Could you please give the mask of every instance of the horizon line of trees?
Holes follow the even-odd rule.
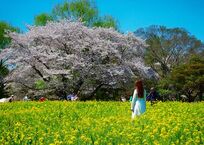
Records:
[[[203,100],[204,86],[204,62],[203,58],[204,54],[204,46],[203,42],[192,35],[184,28],[167,28],[166,26],[152,25],[145,28],[139,28],[134,32],[135,36],[138,36],[145,40],[146,44],[148,45],[146,49],[144,58],[147,66],[149,66],[158,74],[159,78],[158,80],[146,80],[145,84],[146,84],[148,90],[153,86],[157,88],[164,100],[175,100],[173,99],[181,100],[181,95],[185,95],[187,101],[191,102],[197,99],[199,100]],[[34,21],[35,26],[41,26],[45,25],[49,21],[59,21],[63,19],[70,19],[74,21],[79,21],[83,22],[85,26],[92,27],[101,27],[108,28],[112,27],[118,31],[120,31],[118,26],[118,21],[111,16],[99,16],[99,12],[94,2],[90,0],[77,0],[73,1],[66,1],[62,3],[57,5],[52,9],[51,13],[43,13],[35,16]],[[8,31],[15,32],[21,32],[19,28],[14,27],[6,22],[0,21],[0,50],[6,48],[11,42],[11,38],[5,35]],[[3,94],[4,88],[5,86],[0,83],[0,94]],[[1,63],[0,72],[4,69],[5,71],[5,66],[2,59]],[[0,74],[1,81],[5,75]]]

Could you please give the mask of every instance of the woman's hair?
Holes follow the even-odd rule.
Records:
[[[137,89],[138,97],[139,98],[143,98],[144,97],[144,93],[143,84],[141,80],[139,80],[135,82],[135,88]]]

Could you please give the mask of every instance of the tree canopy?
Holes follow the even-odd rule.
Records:
[[[11,40],[11,38],[7,36],[6,35],[8,31],[14,32],[15,31],[19,32],[19,29],[14,27],[7,23],[2,21],[0,21],[0,50],[4,48],[9,44],[10,44]]]
[[[183,94],[187,96],[189,102],[195,101],[193,100],[197,97],[199,97],[201,101],[202,100],[202,96],[204,92],[204,58],[200,56],[196,55],[194,55],[190,57],[190,59],[184,64],[182,64],[174,68],[168,77],[164,79],[160,82],[160,87],[164,89],[165,90],[170,91],[172,90],[178,94]]]
[[[37,25],[41,26],[46,25],[46,24],[48,21],[52,21],[53,19],[49,14],[43,13],[41,14],[37,16],[36,15],[34,22],[35,20],[35,25]]]
[[[113,28],[118,29],[118,25],[115,19],[111,16],[99,16],[99,13],[94,1],[90,0],[77,0],[73,1],[66,1],[63,3],[56,5],[52,10],[51,14],[48,14],[44,13],[40,14],[35,17],[35,25],[44,25],[49,21],[57,21],[65,19],[75,20],[73,21],[79,20],[85,24],[86,26],[93,27],[103,27],[108,28],[112,27]]]
[[[115,92],[127,90],[133,85],[136,77],[154,77],[154,73],[150,67],[145,67],[143,59],[145,42],[131,34],[122,34],[110,28],[91,28],[84,26],[81,22],[64,21],[66,20],[58,22],[50,22],[44,26],[34,26],[30,27],[30,31],[24,34],[11,33],[10,35],[13,39],[12,48],[5,49],[0,53],[0,57],[4,58],[8,58],[7,63],[12,64],[16,66],[6,78],[10,82],[9,84],[15,93],[21,96],[28,94],[32,96],[39,94],[41,94],[60,97],[72,92],[80,92],[85,98],[83,99],[93,99],[93,97],[101,96],[99,92],[108,92],[106,97],[114,99],[120,95]]]
[[[184,29],[182,28],[168,28],[164,26],[158,26],[154,25],[152,26],[138,29],[135,33],[136,36],[139,36],[146,40],[146,42],[148,46],[145,53],[145,62],[155,70],[160,76],[161,77],[165,77],[174,67],[179,65],[181,63],[185,62],[191,54],[197,54],[203,51],[204,46],[200,40],[193,36]]]

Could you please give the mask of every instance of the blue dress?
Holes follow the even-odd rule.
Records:
[[[144,97],[142,98],[138,98],[137,91],[135,88],[133,95],[133,97],[131,105],[131,110],[133,110],[132,114],[132,118],[135,118],[133,117],[138,116],[142,114],[146,111],[146,92],[144,89]]]

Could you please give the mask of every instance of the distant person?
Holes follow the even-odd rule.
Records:
[[[73,93],[69,94],[66,98],[68,100],[72,100],[74,96],[74,94]]]
[[[43,102],[47,99],[45,97],[41,97],[39,100],[41,102]]]
[[[147,101],[150,101],[152,106],[158,98],[159,96],[154,87],[153,86],[150,90],[150,92],[148,96],[147,97]]]
[[[72,95],[71,97],[71,101],[74,101],[75,95]]]
[[[10,100],[9,98],[9,102],[15,101],[14,100],[14,95],[11,95]]]
[[[121,101],[124,102],[126,102],[126,98],[125,97],[121,97]]]
[[[73,94],[71,97],[71,101],[76,101],[78,98],[77,94]]]
[[[132,94],[129,99],[130,102],[132,102],[133,96],[132,98]]]
[[[132,119],[136,118],[135,117],[135,116],[139,116],[145,112],[146,110],[146,93],[143,87],[143,84],[141,80],[137,81],[136,80],[135,87],[132,100],[131,107],[132,115]]]
[[[29,96],[25,96],[23,99],[23,101],[29,101],[31,100],[27,97]]]
[[[0,103],[10,102],[14,101],[14,95],[12,95],[8,98],[2,98],[0,99]]]

